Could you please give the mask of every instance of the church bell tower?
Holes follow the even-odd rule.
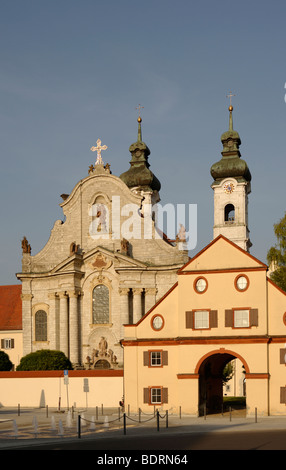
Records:
[[[211,186],[214,192],[214,218],[213,237],[215,238],[221,234],[248,252],[252,245],[249,238],[248,219],[248,196],[251,191],[251,174],[246,162],[240,158],[240,153],[239,148],[241,141],[238,132],[233,130],[233,107],[230,101],[229,112],[229,130],[221,135],[221,140],[223,147],[221,160],[213,164],[211,168],[211,174],[214,180]],[[235,95],[229,94],[230,99]]]

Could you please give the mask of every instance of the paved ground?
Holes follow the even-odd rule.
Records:
[[[249,449],[248,436],[256,434],[262,436],[269,435],[260,442],[276,442],[276,450],[286,450],[286,416],[261,417],[258,412],[257,418],[244,416],[239,412],[226,413],[219,415],[203,417],[168,415],[168,423],[164,412],[160,414],[158,426],[157,416],[142,414],[139,421],[139,415],[132,415],[126,417],[126,434],[124,434],[123,419],[122,412],[119,416],[118,409],[105,409],[103,416],[100,409],[98,415],[96,409],[70,411],[64,410],[58,413],[56,409],[21,409],[19,414],[17,409],[0,408],[0,449],[7,450],[25,448],[36,450],[48,444],[61,450],[67,446],[75,450],[80,449],[79,444],[88,448],[102,449],[130,449],[134,448],[134,443],[142,441],[142,445],[135,448],[158,449],[159,443],[165,441],[165,448],[176,444],[178,449],[185,449],[196,448],[194,443],[201,442],[208,437],[204,448],[218,449],[218,442],[225,442],[223,448],[229,448],[225,440],[234,435],[233,442],[236,442],[236,448]],[[260,441],[256,440],[254,446],[259,449]],[[78,421],[79,414],[81,425],[79,434]],[[111,447],[115,441],[118,447]],[[186,443],[191,442],[193,447]],[[96,442],[95,446],[89,443]]]

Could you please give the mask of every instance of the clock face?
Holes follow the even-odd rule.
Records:
[[[233,192],[234,188],[234,184],[231,182],[226,182],[223,187],[225,192],[229,194]]]
[[[152,321],[152,325],[155,330],[159,330],[162,329],[163,325],[163,319],[160,315],[156,315],[153,319]]]

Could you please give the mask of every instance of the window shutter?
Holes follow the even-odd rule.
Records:
[[[164,388],[163,386],[162,393],[162,403],[168,403],[168,388]]]
[[[258,309],[250,309],[250,326],[258,326]]]
[[[233,327],[233,313],[232,309],[226,309],[225,312],[225,327]]]
[[[11,348],[14,348],[14,340],[12,337],[11,342]]]
[[[163,366],[167,366],[168,364],[168,351],[162,351],[162,364]]]
[[[149,388],[144,388],[143,391],[143,402],[145,403],[149,403]]]
[[[280,387],[280,402],[281,404],[285,403],[286,405],[286,387]]]
[[[1,349],[4,349],[5,347],[5,343],[4,339],[1,339]]]
[[[144,351],[143,354],[143,364],[144,366],[148,366],[149,364],[149,351]]]
[[[187,311],[185,312],[186,314],[186,328],[193,328],[193,312],[191,311]]]
[[[286,349],[284,348],[285,349],[280,349],[280,364],[286,364]]]
[[[210,328],[217,328],[218,326],[218,311],[216,310],[211,310],[210,313]]]

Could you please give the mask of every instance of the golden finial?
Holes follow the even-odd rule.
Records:
[[[142,120],[141,116],[140,115],[140,110],[145,108],[139,104],[138,107],[135,108],[139,110],[138,111],[139,116],[137,120],[139,121],[137,122],[141,122]]]

